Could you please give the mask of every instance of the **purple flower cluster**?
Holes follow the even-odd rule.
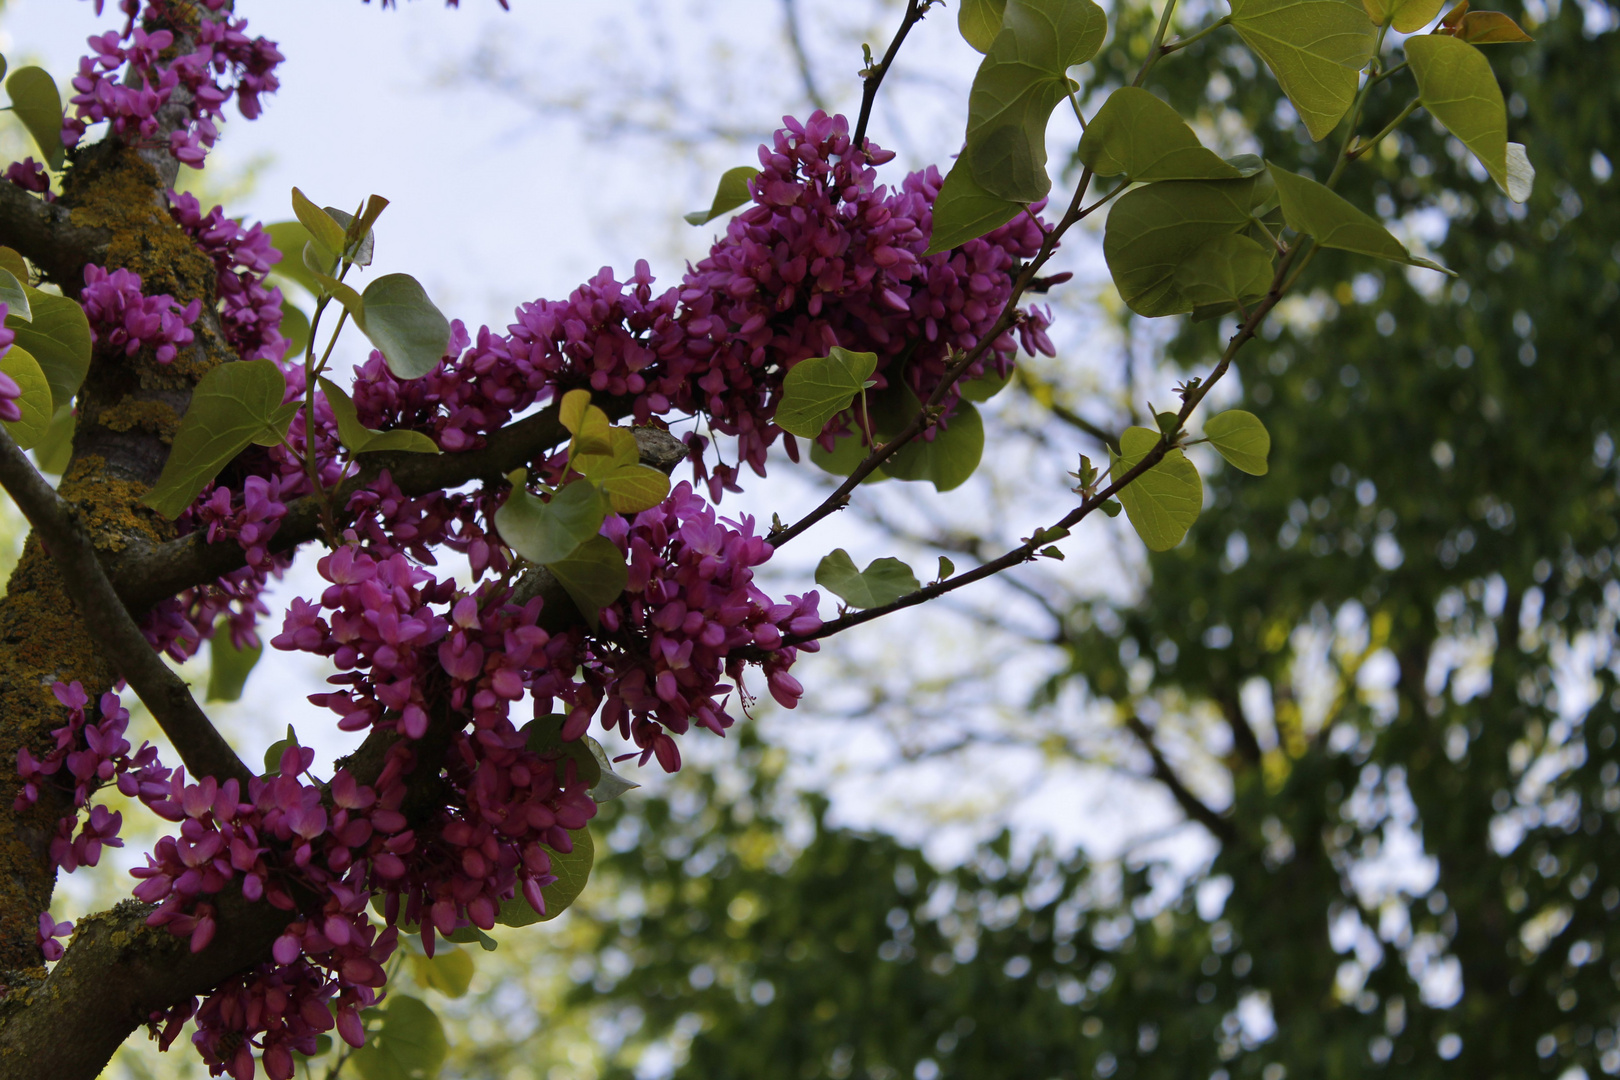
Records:
[[[264,284],[269,269],[282,258],[260,223],[248,228],[225,216],[223,208],[216,206],[205,215],[194,195],[169,192],[171,216],[216,264],[221,330],[239,358],[246,360],[265,358],[281,361],[291,343],[280,333],[282,294],[278,288]]]
[[[53,684],[53,694],[67,711],[67,722],[52,732],[55,745],[40,759],[25,746],[18,749],[17,771],[24,784],[13,805],[19,812],[39,801],[42,786],[50,782],[71,791],[72,812],[61,818],[49,849],[53,864],[71,873],[81,866],[97,866],[103,847],[120,847],[121,814],[96,805],[81,823],[79,811],[89,805],[91,796],[104,784],[113,780],[122,794],[136,798],[153,783],[166,779],[169,773],[157,760],[157,748],[146,742],[131,756],[131,745],[124,736],[130,715],[115,692],[103,694],[94,713],[89,710],[90,700],[79,682]]]
[[[97,344],[104,347],[121,348],[131,357],[145,347],[154,348],[157,362],[170,363],[180,348],[192,343],[194,336],[190,327],[201,314],[201,301],[195,298],[183,307],[170,295],[144,296],[141,276],[122,267],[111,272],[89,263],[84,271],[85,283],[80,299]]]
[[[50,190],[50,177],[43,164],[36,161],[30,156],[19,162],[14,162],[7,166],[3,174],[4,179],[26,190],[43,196],[46,201],[54,201],[54,195]]]
[[[211,897],[236,880],[248,900],[262,899],[283,910],[294,910],[293,884],[324,897],[321,907],[290,924],[271,949],[275,962],[214,992],[196,1013],[198,1030],[193,1040],[214,1071],[252,1077],[252,1051],[241,1057],[239,1047],[251,1043],[262,1048],[267,1073],[275,1080],[292,1076],[290,1051],[312,1054],[315,1035],[334,1026],[355,1046],[364,1041],[358,1011],[375,1003],[385,979],[382,965],[393,950],[398,931],[373,927],[365,909],[371,893],[404,873],[402,857],[414,851],[417,838],[399,808],[406,792],[398,769],[384,773],[382,796],[341,770],[326,787],[302,781],[313,758],[312,750],[290,745],[281,756],[279,776],[251,779],[245,798],[236,780],[189,783],[178,769],[161,791],[142,798],[156,814],[180,823],[179,836],[162,838],[144,867],[135,869],[137,898],[158,905],[146,921],[189,939],[193,953],[207,947],[217,929]],[[168,1013],[167,1038],[193,1010],[193,1001]]]
[[[788,671],[799,650],[781,645],[784,633],[814,633],[821,625],[816,591],[775,603],[753,584],[753,568],[768,560],[773,548],[754,532],[754,521],[720,522],[713,509],[683,481],[665,502],[636,516],[633,522],[612,516],[602,531],[627,555],[630,581],[621,599],[601,612],[604,640],[592,643],[592,672],[606,684],[601,721],[641,747],[641,763],[654,756],[667,772],[679,769],[680,753],[665,729],[684,734],[692,721],[720,735],[734,722],[724,703],[733,687],[720,682],[723,674],[741,684],[742,662],[729,655],[750,645],[768,654],[764,665],[769,692],[785,708],[795,707],[803,689]],[[799,647],[814,652],[819,644],[811,642]]]
[[[87,39],[93,54],[81,58],[78,74],[72,79],[73,114],[64,118],[63,142],[76,146],[90,124],[106,121],[117,138],[151,145],[159,131],[158,113],[172,101],[181,103],[188,111],[188,123],[168,136],[168,148],[181,163],[200,168],[217,137],[224,104],[235,94],[241,114],[251,120],[261,113],[260,95],[279,88],[274,69],[284,58],[272,41],[245,36],[246,20],[201,18],[194,33],[193,51],[159,62],[161,56],[175,45],[174,35],[166,29],[148,33],[137,25],[134,3],[120,5],[130,17],[123,31],[110,31]],[[163,15],[166,4],[153,0],[145,8],[148,16]],[[205,6],[215,13],[226,5],[223,0],[206,0]]]
[[[12,377],[4,372],[0,372],[0,420],[14,422],[21,419],[20,399],[22,395],[21,388]],[[0,357],[4,356],[15,342],[15,332],[4,324],[8,309],[6,304],[0,301]]]
[[[772,146],[760,148],[761,172],[750,184],[753,200],[679,286],[657,294],[646,262],[623,284],[606,268],[564,301],[537,300],[520,306],[506,336],[483,329],[466,353],[461,330],[441,368],[411,383],[396,380],[375,354],[356,380],[355,401],[368,425],[389,421],[430,431],[447,451],[470,448],[521,409],[576,387],[624,399],[640,424],[672,412],[706,415],[714,430],[737,437],[739,457],[763,475],[766,450],[781,432],[771,423],[787,369],[836,345],[878,354],[877,382],[886,386],[905,356],[904,380],[922,397],[937,387],[952,349],[970,350],[990,331],[1006,305],[1020,261],[1035,256],[1045,238],[1041,224],[1027,215],[946,253],[926,254],[941,177],[936,169],[911,174],[897,191],[877,183],[875,166],[894,157],[888,150],[853,151],[845,118],[818,112],[805,124],[787,117]],[[1050,354],[1049,312],[1033,309],[1016,315],[1016,330],[999,336],[963,377],[1009,373],[1018,347]],[[709,484],[712,499],[731,485],[732,469],[721,465]],[[946,398],[946,423],[958,397],[954,390]]]

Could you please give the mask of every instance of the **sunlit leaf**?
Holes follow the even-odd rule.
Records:
[[[32,311],[27,289],[24,283],[12,270],[0,268],[0,303],[5,303],[8,316],[15,316],[23,322],[32,322]]]
[[[357,409],[352,400],[340,387],[323,377],[318,382],[325,395],[338,426],[340,442],[354,453],[385,451],[398,451],[424,453],[440,453],[439,446],[424,432],[409,430],[378,431],[364,427],[358,417]]]
[[[958,28],[965,41],[978,52],[985,53],[990,49],[1001,29],[1007,0],[961,0],[958,6]]]
[[[475,968],[472,954],[463,948],[437,949],[432,958],[414,952],[409,956],[413,976],[418,984],[426,989],[433,989],[453,999],[465,996],[469,989]]]
[[[1443,0],[1363,0],[1364,7],[1370,19],[1377,25],[1392,25],[1397,32],[1409,34],[1421,29],[1437,17],[1443,4]]]
[[[13,344],[0,359],[0,371],[11,377],[22,392],[17,402],[22,415],[18,420],[5,422],[4,427],[20,448],[26,450],[38,445],[48,435],[54,415],[51,386],[36,359],[19,345]]]
[[[1145,89],[1128,86],[1115,90],[1092,119],[1080,141],[1076,156],[1099,176],[1123,175],[1138,181],[1212,179],[1238,179],[1244,174],[1203,146],[1187,123],[1172,107]]]
[[[1504,99],[1489,62],[1481,51],[1464,41],[1445,35],[1422,35],[1405,41],[1406,55],[1418,85],[1420,99],[1424,107],[1474,154],[1497,184],[1508,192],[1507,157],[1507,117]]]
[[[1525,145],[1510,141],[1507,145],[1507,174],[1506,191],[1513,201],[1522,203],[1527,201],[1532,191],[1536,171],[1528,158]]]
[[[283,257],[271,267],[271,273],[297,283],[315,296],[320,295],[321,289],[310,270],[303,263],[303,251],[314,240],[308,229],[296,221],[285,221],[265,225],[265,231],[270,237],[273,246]]]
[[[1414,257],[1382,224],[1321,183],[1272,165],[1269,171],[1277,186],[1284,217],[1290,227],[1313,237],[1321,245],[1447,272],[1444,268],[1428,260]]]
[[[1272,71],[1314,140],[1320,140],[1333,130],[1351,106],[1360,83],[1360,72],[1372,56],[1377,30],[1359,0],[1232,0],[1232,26]]]
[[[821,560],[816,570],[815,579],[817,583],[837,595],[852,608],[871,608],[885,605],[921,588],[912,568],[900,560],[890,557],[876,559],[864,570],[858,570],[848,552],[839,547]]]
[[[314,240],[334,255],[342,253],[345,246],[345,228],[327,212],[310,200],[295,185],[291,193],[292,205],[297,218]]]
[[[1462,40],[1475,45],[1495,43],[1525,43],[1533,40],[1511,17],[1501,12],[1482,11],[1466,13],[1462,18],[1455,35]]]
[[[1223,458],[1236,468],[1251,475],[1265,475],[1269,468],[1267,460],[1270,448],[1270,435],[1262,422],[1252,413],[1242,410],[1229,410],[1211,417],[1204,425],[1204,435]]]
[[[1200,514],[1202,503],[1202,486],[1197,471],[1178,447],[1169,451],[1160,461],[1121,490],[1118,496],[1134,528],[1151,550],[1164,551],[1176,546]],[[1114,478],[1122,477],[1148,454],[1160,441],[1160,433],[1144,427],[1130,427],[1121,435],[1121,454],[1111,454]]]
[[[65,405],[56,409],[46,433],[35,445],[33,452],[36,465],[42,472],[59,475],[65,471],[71,459],[72,441],[76,426],[76,418],[73,406]]]
[[[752,197],[748,183],[760,172],[756,167],[740,166],[726,171],[719,180],[715,196],[709,209],[690,212],[682,216],[688,223],[695,226],[700,226],[749,201]]]

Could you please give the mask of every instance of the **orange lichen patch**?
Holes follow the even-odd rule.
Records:
[[[65,177],[62,201],[72,209],[74,223],[108,229],[112,235],[107,254],[107,268],[127,268],[141,275],[146,294],[169,293],[183,304],[193,297],[213,298],[216,274],[212,262],[169,216],[162,188],[153,168],[128,149],[100,155],[85,155]]]
[[[0,762],[16,762],[18,749],[25,745],[38,755],[51,743],[51,731],[63,723],[63,710],[50,690],[53,682],[78,680],[93,696],[109,688],[116,674],[99,652],[62,585],[58,570],[36,537],[31,537],[0,601],[0,701],[6,702],[0,729]],[[24,813],[0,815],[0,970],[28,968],[40,962],[30,922],[49,906],[55,876],[46,852],[57,818],[67,809],[65,803],[48,789],[40,803]],[[21,784],[14,769],[0,768],[0,805],[11,806]]]
[[[99,456],[88,455],[71,463],[58,491],[78,512],[79,523],[100,551],[122,551],[132,537],[138,536],[152,542],[162,542],[172,538],[172,530],[159,524],[154,515],[145,509],[140,500],[147,490],[146,485],[113,478],[107,474],[105,462]]]
[[[112,430],[121,432],[137,429],[153,434],[166,443],[171,443],[180,423],[180,418],[172,406],[164,402],[126,397],[117,404],[102,411],[97,418],[100,424]]]

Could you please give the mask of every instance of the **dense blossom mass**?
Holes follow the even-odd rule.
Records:
[[[164,1047],[193,1019],[194,1043],[214,1074],[285,1080],[325,1031],[362,1045],[361,1011],[379,1000],[401,929],[419,934],[430,955],[437,937],[493,928],[518,906],[544,914],[556,866],[597,811],[591,791],[601,764],[579,750],[594,718],[669,771],[681,765],[675,738],[695,724],[721,735],[760,693],[791,709],[804,691],[790,670],[802,646],[784,642],[820,629],[817,592],[773,600],[754,579],[773,551],[749,517],[722,519],[711,504],[737,485],[737,467],[709,457],[724,447],[694,433],[685,442],[711,500],[683,481],[659,504],[631,515],[608,514],[600,532],[625,559],[627,587],[588,621],[555,630],[494,523],[506,484],[407,496],[385,470],[330,511],[346,523],[318,564],[324,591],[292,602],[271,645],[330,658],[332,690],[312,696],[345,730],[381,740],[369,771],[313,775],[313,752],[289,742],[272,773],[243,782],[170,771],[150,745],[132,753],[116,693],[92,703],[78,683],[55,688],[68,717],[48,752],[19,752],[24,805],[53,784],[72,794],[50,852],[62,870],[96,864],[103,846],[117,845],[121,818],[92,799],[109,782],[176,826],[134,871],[150,920],[202,951],[215,937],[218,896],[228,888],[291,914],[266,963],[152,1018]],[[763,475],[786,371],[834,346],[876,353],[878,386],[902,383],[921,398],[937,390],[951,357],[981,344],[1008,303],[1016,270],[1042,246],[1044,225],[1029,215],[946,253],[926,253],[941,176],[930,168],[890,189],[876,179],[890,152],[852,146],[846,119],[818,112],[803,124],[789,117],[761,157],[749,204],[678,284],[658,292],[645,261],[622,283],[606,268],[565,300],[524,303],[505,333],[454,324],[443,361],[421,379],[398,378],[376,351],[356,371],[352,400],[365,427],[422,431],[446,454],[473,450],[520,413],[584,388],[645,426],[696,416]],[[68,143],[105,120],[111,138],[150,146],[167,105],[187,110],[168,147],[184,163],[201,165],[229,97],[252,119],[282,55],[213,0],[186,41],[158,26],[164,3],[120,0],[126,27],[94,38],[74,84]],[[178,530],[243,548],[245,567],[155,606],[143,627],[154,647],[183,659],[214,633],[257,645],[264,586],[289,563],[276,538],[292,500],[327,497],[355,466],[325,392],[315,392],[280,444],[246,450],[178,518]],[[266,231],[170,191],[170,215],[215,265],[218,326],[239,358],[276,361],[285,377],[285,401],[304,399],[310,369],[281,333],[282,293],[266,279],[279,258]],[[193,342],[201,302],[145,294],[134,272],[88,266],[81,296],[102,364],[143,352],[166,364]],[[1019,312],[964,376],[1008,375],[1017,347],[1050,353],[1045,311]],[[574,479],[561,451],[529,466],[550,486]],[[55,960],[69,927],[40,915],[41,953]],[[5,173],[22,188],[48,194],[48,177],[30,161]],[[0,374],[0,418],[15,419],[17,384]],[[464,557],[472,582],[435,569],[445,551]],[[440,780],[429,807],[407,799],[424,774]],[[959,400],[954,386],[943,393],[945,424]],[[744,657],[762,670],[751,690]]]

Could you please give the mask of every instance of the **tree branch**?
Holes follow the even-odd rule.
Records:
[[[804,45],[798,14],[797,0],[782,0],[786,37],[795,57],[806,95],[811,105],[816,109],[826,111],[827,105],[817,86],[809,56]]]
[[[862,100],[857,123],[851,144],[860,150],[865,151],[865,135],[878,90],[912,27],[924,17],[935,0],[907,0],[907,8],[901,24],[881,61],[866,71],[863,78]]]
[[[1171,766],[1157,745],[1153,731],[1133,712],[1124,718],[1124,724],[1147,750],[1153,765],[1153,776],[1164,785],[1187,816],[1199,822],[1223,843],[1232,843],[1237,838],[1232,823],[1217,813],[1190,791]]]
[[[88,631],[151,712],[193,775],[237,779],[244,785],[252,775],[196,703],[187,686],[154,651],[129,614],[103,570],[93,545],[74,522],[72,510],[38,473],[7,431],[0,427],[0,485],[5,488],[46,543]]]
[[[0,244],[15,249],[34,263],[50,278],[74,294],[82,283],[84,266],[88,263],[104,263],[111,236],[110,230],[74,225],[70,208],[57,203],[49,203],[12,183],[0,181]]]

